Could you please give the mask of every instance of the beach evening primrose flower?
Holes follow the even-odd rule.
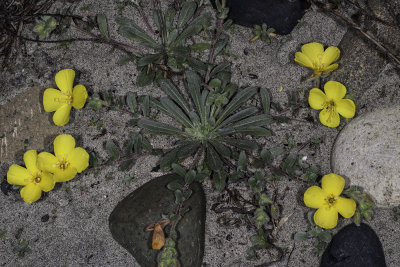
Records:
[[[322,124],[331,128],[337,127],[340,123],[340,118],[339,114],[345,118],[350,118],[354,117],[356,108],[354,102],[349,99],[342,99],[346,94],[346,87],[342,84],[338,82],[334,81],[328,81],[324,86],[325,93],[321,90],[317,88],[314,88],[310,90],[308,101],[310,106],[314,109],[321,110],[319,114],[319,118]]]
[[[38,167],[53,174],[53,179],[57,182],[63,182],[68,181],[74,178],[78,172],[79,174],[88,167],[89,163],[89,155],[86,150],[80,147],[75,147],[75,140],[71,135],[63,134],[56,137],[54,141],[54,155],[50,153],[46,152],[41,152],[38,156]]]
[[[318,209],[314,215],[314,222],[322,228],[329,229],[336,227],[338,219],[338,212],[344,217],[349,218],[354,215],[356,208],[355,200],[341,197],[340,196],[344,188],[345,182],[344,178],[336,174],[332,173],[322,177],[321,187],[315,186],[308,188],[304,195],[304,202],[307,207]]]
[[[69,116],[71,108],[79,109],[83,108],[84,105],[88,96],[86,89],[83,85],[77,85],[73,88],[73,83],[75,76],[75,71],[71,69],[63,69],[57,73],[55,77],[55,81],[57,85],[60,90],[55,89],[51,88],[46,89],[43,96],[43,105],[46,112],[51,112],[55,111],[53,118],[54,123],[58,126],[62,126],[66,125],[69,121]]]
[[[24,160],[26,168],[20,166],[15,164],[11,165],[7,173],[7,181],[9,184],[25,186],[20,190],[20,194],[23,200],[28,203],[32,203],[36,201],[41,198],[42,191],[48,192],[54,188],[55,182],[52,175],[48,172],[40,170],[37,165],[37,152],[34,150],[30,150],[24,153]]]
[[[302,66],[313,69],[314,71],[314,76],[318,76],[322,74],[327,74],[338,68],[338,64],[331,64],[336,61],[337,61],[340,56],[340,50],[336,47],[332,47],[334,46],[328,47],[325,51],[322,44],[314,42],[305,44],[301,47],[301,52],[295,52],[295,61]]]

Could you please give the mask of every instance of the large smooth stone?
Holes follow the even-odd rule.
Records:
[[[363,187],[375,200],[377,205],[383,207],[400,205],[400,106],[393,106],[374,111],[360,116],[352,120],[339,134],[333,148],[331,159],[332,169],[334,173],[347,177],[350,181],[352,185],[358,185]]]
[[[173,192],[166,188],[167,184],[175,180],[182,180],[182,178],[174,174],[159,177],[147,183],[134,191],[122,200],[114,209],[109,218],[109,225],[113,238],[122,246],[131,253],[138,263],[143,267],[152,267],[157,266],[157,256],[160,251],[151,249],[152,232],[145,232],[145,228],[149,225],[162,220],[162,214],[168,214],[175,211],[175,198]],[[189,207],[190,211],[185,214],[177,227],[178,236],[177,247],[180,262],[182,266],[201,266],[204,250],[204,245],[206,206],[204,191],[199,183],[192,183],[191,188],[193,192],[192,196],[184,203],[184,207]],[[168,226],[164,229],[168,230],[170,226]]]
[[[359,227],[354,224],[348,225],[342,229],[335,235],[322,256],[320,267],[384,267],[386,266],[384,254],[381,243],[375,232],[368,225],[361,223]]]
[[[254,25],[262,25],[264,22],[269,27],[275,29],[277,34],[285,35],[290,33],[294,27],[298,24],[298,20],[301,19],[305,11],[310,5],[307,0],[227,0],[226,3],[229,8],[228,18],[232,20],[235,24],[253,28]],[[211,0],[211,3],[215,6],[215,1]]]

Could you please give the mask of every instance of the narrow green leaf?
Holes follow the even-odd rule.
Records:
[[[178,29],[175,29],[170,32],[169,33],[167,36],[166,45],[169,46],[174,42],[175,42],[175,41],[177,37],[179,32],[178,33]]]
[[[200,60],[197,59],[193,57],[188,57],[187,59],[186,57],[186,62],[191,68],[199,73],[199,74],[204,75],[205,75],[207,71],[208,65]]]
[[[197,4],[194,2],[188,2],[184,3],[180,12],[177,23],[177,28],[182,28],[192,17],[197,8]]]
[[[266,126],[272,123],[272,117],[269,116],[264,114],[259,115],[253,116],[252,116],[248,118],[241,120],[231,125],[230,127],[237,128],[242,128],[256,126]]]
[[[251,150],[256,150],[258,147],[256,143],[252,141],[248,140],[239,139],[227,138],[226,138],[222,140],[222,141],[228,144],[236,147],[240,149]]]
[[[110,156],[112,160],[116,160],[120,158],[120,154],[118,146],[112,140],[108,140],[106,143],[106,150],[109,155]]]
[[[210,141],[211,144],[220,155],[224,157],[229,158],[231,156],[231,152],[230,148],[221,143],[217,141]]]
[[[168,111],[159,101],[152,97],[150,99],[150,105],[151,107],[160,111],[164,113],[165,114],[170,116],[169,112]]]
[[[119,166],[119,170],[122,171],[127,171],[131,169],[136,162],[136,160],[134,159],[129,159],[131,160],[126,160],[122,162]]]
[[[176,200],[175,198],[175,203],[177,204],[184,201],[185,199],[181,190],[179,189],[178,189],[174,191],[174,193]]]
[[[217,171],[221,170],[222,166],[222,161],[217,153],[214,148],[210,145],[208,145],[206,149],[207,150],[206,155],[207,164],[211,170],[216,171]]]
[[[99,14],[96,16],[97,22],[97,24],[100,31],[102,35],[108,39],[109,38],[108,27],[106,16],[103,14]]]
[[[200,144],[198,141],[183,141],[179,146],[177,153],[177,157],[180,159],[192,154],[196,152]]]
[[[193,191],[191,189],[187,189],[187,190],[183,192],[183,197],[184,195],[185,201],[187,199],[192,195]],[[183,214],[189,211],[190,210],[182,210],[181,214]],[[185,208],[188,209],[189,209],[189,207]]]
[[[238,164],[238,170],[244,171],[246,169],[247,161],[246,153],[243,151],[241,151],[239,155]]]
[[[143,99],[142,108],[143,114],[145,117],[149,117],[150,113],[150,98],[147,94]]]
[[[214,76],[223,71],[228,70],[229,72],[231,64],[230,62],[223,62],[219,64],[214,67],[210,73],[210,77],[214,77]]]
[[[195,180],[199,182],[206,180],[208,177],[208,175],[204,173],[200,173],[196,174]]]
[[[289,168],[293,167],[296,162],[297,158],[297,155],[295,154],[289,154],[287,158],[284,161],[282,165],[282,169],[286,172],[287,172]]]
[[[147,73],[147,68],[144,68],[139,74],[137,78],[137,85],[140,87],[146,86],[152,83],[155,77],[155,72],[151,71],[150,73]]]
[[[169,31],[172,29],[175,16],[176,12],[174,8],[169,8],[166,13],[165,19],[166,29],[167,32],[171,32]]]
[[[215,171],[213,174],[213,181],[216,189],[220,192],[222,192],[226,185],[226,178],[224,174],[219,171]]]
[[[270,95],[266,88],[262,88],[260,89],[261,101],[264,111],[264,113],[269,115],[270,113]]]
[[[195,72],[191,71],[186,71],[185,73],[187,84],[188,90],[190,94],[194,104],[195,105],[198,112],[199,112],[201,121],[204,122],[205,120],[204,113],[204,109],[202,105],[201,105],[200,84],[200,79],[198,75]]]
[[[167,124],[162,123],[151,120],[145,119],[140,119],[138,122],[138,126],[144,129],[150,133],[152,134],[159,135],[164,135],[181,136],[185,134],[180,130]]]
[[[225,47],[228,44],[229,40],[229,36],[226,34],[221,34],[216,44],[214,45],[215,49],[215,55],[218,55]]]
[[[174,172],[183,177],[187,176],[186,175],[186,172],[184,168],[178,164],[173,163],[172,166],[172,170],[173,168]]]
[[[183,97],[178,90],[173,84],[170,80],[166,79],[160,79],[159,82],[160,86],[164,92],[176,102],[183,110],[186,114],[189,114],[190,110],[186,102]]]
[[[196,176],[196,172],[193,170],[191,170],[187,172],[185,176],[185,182],[188,184],[190,184],[195,180]]]
[[[129,91],[126,98],[126,102],[128,106],[132,112],[136,112],[137,108],[137,97],[136,93],[130,92]]]
[[[156,54],[148,54],[142,57],[138,60],[137,65],[139,67],[143,67],[148,65],[152,63],[155,63],[162,58],[162,55],[158,53]]]
[[[178,43],[183,44],[186,39],[193,36],[200,32],[203,28],[209,26],[212,20],[211,17],[212,16],[208,13],[203,13],[192,21],[182,32],[178,37],[177,36],[176,43]]]
[[[119,32],[122,36],[126,37],[132,40],[141,42],[145,45],[151,48],[155,49],[159,48],[159,45],[142,29],[135,23],[131,20],[121,17],[116,19],[116,22],[120,25]]]
[[[249,127],[245,127],[235,128],[235,133],[238,133],[246,135],[251,135],[257,137],[267,137],[272,136],[272,132],[268,129],[262,127],[252,126],[247,126]]]
[[[171,115],[172,118],[177,120],[178,121],[186,127],[192,127],[192,124],[190,120],[175,103],[168,98],[166,97],[162,97],[160,100],[161,103],[172,116]]]
[[[261,157],[264,162],[264,163],[269,164],[271,164],[273,160],[273,156],[271,152],[269,150],[265,149],[263,149],[260,154]]]
[[[177,151],[178,150],[174,149],[164,155],[161,159],[160,162],[160,168],[165,171],[169,171],[171,168],[171,164],[176,163],[178,159],[176,153],[177,155]]]
[[[219,117],[216,123],[216,127],[217,126],[227,117],[235,111],[249,99],[257,92],[257,88],[255,87],[249,87],[239,91],[236,95],[225,108]]]
[[[255,107],[250,107],[237,112],[229,117],[220,124],[218,128],[228,125],[232,123],[243,119],[256,113],[259,110]]]
[[[174,180],[167,184],[167,188],[172,191],[175,191],[179,189],[179,190],[183,190],[183,186],[178,180]]]

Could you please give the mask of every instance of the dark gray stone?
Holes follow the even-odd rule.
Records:
[[[175,211],[175,207],[174,203],[175,199],[173,192],[166,188],[167,184],[175,180],[183,180],[180,176],[172,174],[159,177],[147,183],[130,194],[121,201],[112,212],[109,218],[109,225],[112,235],[117,242],[131,253],[137,261],[143,267],[152,267],[157,266],[157,256],[160,251],[151,249],[152,232],[145,232],[145,228],[151,224],[162,220],[161,215],[170,213]],[[178,236],[177,247],[180,262],[182,266],[201,266],[204,250],[205,218],[206,214],[205,209],[206,204],[203,189],[199,183],[192,183],[190,188],[193,190],[193,194],[185,203],[185,207],[189,207],[190,211],[185,214],[177,227]],[[164,229],[168,232],[170,225]]]
[[[305,11],[310,5],[307,0],[227,0],[227,5],[229,8],[228,18],[233,20],[233,23],[252,28],[255,25],[262,25],[264,22],[269,27],[275,28],[277,34],[285,35],[290,33],[297,24],[299,19],[303,16]],[[212,4],[215,6],[214,0],[211,0]]]
[[[348,225],[339,231],[333,238],[331,242],[323,254],[320,267],[384,267],[386,266],[384,254],[381,243],[376,233],[368,225],[361,223],[360,227],[353,224]]]

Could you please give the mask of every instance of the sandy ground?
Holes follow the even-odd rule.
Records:
[[[124,185],[122,181],[126,174],[118,171],[116,167],[106,167],[97,175],[84,173],[68,183],[72,193],[68,193],[59,186],[33,205],[25,204],[17,193],[0,194],[0,229],[5,231],[4,239],[0,239],[0,266],[138,266],[134,258],[114,241],[108,229],[108,216],[119,201],[131,192],[153,178],[163,174],[150,172],[157,163],[157,157],[150,156],[140,159],[132,170],[135,178],[130,186]],[[111,50],[105,45],[86,42],[71,44],[68,49],[47,49],[55,45],[27,44],[27,54],[18,60],[13,71],[0,73],[0,105],[7,105],[18,95],[22,96],[34,86],[45,88],[54,84],[54,73],[65,68],[74,68],[78,73],[76,81],[86,86],[92,92],[110,90],[117,95],[124,95],[129,91],[156,96],[163,95],[158,88],[151,86],[140,88],[135,85],[137,72],[134,64],[117,65],[122,53]],[[270,46],[260,42],[249,43],[251,29],[236,26],[231,37],[231,52],[238,58],[233,59],[233,80],[241,86],[248,84],[268,88],[274,101],[283,104],[287,102],[286,92],[296,90],[307,92],[312,86],[311,82],[300,82],[301,77],[308,75],[310,71],[297,65],[293,60],[295,52],[299,50],[302,44],[314,41],[330,46],[337,46],[348,29],[330,17],[309,9],[304,18],[304,24],[294,29],[291,35],[275,38]],[[88,150],[97,152],[103,158],[107,157],[102,144],[109,139],[120,140],[127,136],[131,130],[126,125],[129,115],[103,109],[97,112],[86,108],[72,113],[72,119],[67,126],[50,131],[43,127],[37,132],[26,132],[30,136],[43,136],[43,143],[33,145],[38,150],[52,151],[51,141],[57,134],[64,133],[72,134],[78,140],[78,144]],[[219,215],[210,210],[219,195],[208,182],[204,187],[207,198],[207,210],[204,266],[252,266],[273,260],[273,255],[261,250],[261,261],[246,261],[246,251],[250,245],[249,238],[253,233],[244,226],[234,227],[222,227],[216,222]],[[308,210],[302,202],[302,195],[306,188],[303,184],[295,181],[280,181],[278,185],[283,217],[292,214],[287,222],[279,232],[277,245],[287,249],[285,258],[274,266],[317,266],[320,260],[313,252],[312,241],[295,243],[292,238],[295,232],[308,230],[309,226],[305,218]],[[321,166],[321,173],[330,173],[330,152],[338,130],[325,127],[318,123],[291,120],[288,124],[273,125],[274,136],[262,141],[264,147],[272,147],[291,136],[295,142],[306,142],[311,136],[325,140],[318,148],[306,148],[301,152],[307,156],[307,162]],[[385,63],[380,71],[375,83],[370,85],[361,101],[363,105],[359,110],[359,114],[399,100],[399,94],[393,94],[399,87],[399,77],[391,64]],[[389,209],[379,208],[369,223],[379,236],[383,245],[388,266],[400,266],[400,249],[398,245],[400,222],[395,222]],[[85,0],[79,3],[76,12],[83,14],[78,8],[90,4],[89,14],[105,13],[109,19],[110,31],[113,38],[122,41],[128,41],[116,33],[114,0],[103,1]],[[4,179],[8,168],[13,163],[22,164],[22,152],[20,147],[17,151],[9,151],[13,159],[1,160],[0,179]],[[28,240],[31,251],[19,259],[10,244],[20,238]],[[151,141],[155,147],[166,148],[173,146],[168,138],[160,137]],[[99,137],[101,131],[88,123],[93,120],[102,120],[106,133]],[[137,11],[129,7],[124,10],[125,16],[133,15],[139,24]],[[377,99],[375,92],[386,87],[386,96]],[[351,221],[341,218],[337,230]],[[37,105],[39,99],[27,99],[31,105]],[[308,108],[300,112],[300,117],[304,118]],[[108,173],[114,174],[110,181],[105,178]],[[249,73],[257,75],[259,79],[251,79]],[[50,130],[51,121],[49,114],[47,124]],[[8,125],[2,124],[0,129],[7,129]],[[245,190],[244,186],[239,184],[240,190]],[[245,49],[252,52],[245,55]],[[81,186],[88,190],[82,191]]]

